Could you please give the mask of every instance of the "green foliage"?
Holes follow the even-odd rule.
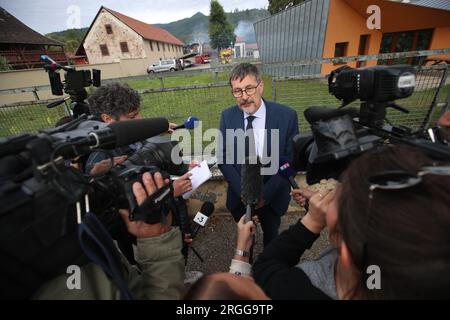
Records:
[[[223,8],[218,1],[212,0],[210,8],[209,27],[209,32],[210,44],[213,49],[220,49],[229,47],[232,42],[234,42],[236,37],[233,31],[234,29],[232,25],[229,22]]]
[[[1,56],[0,57],[0,71],[5,71],[12,70],[11,66],[9,65],[8,61],[5,57]]]
[[[269,5],[268,9],[271,14],[275,14],[276,13],[287,9],[293,6],[301,3],[305,1],[306,0],[269,0]]]
[[[165,24],[154,24],[155,27],[161,28],[166,30],[182,41],[186,44],[192,43],[200,40],[204,42],[208,41],[208,17],[198,11],[194,16],[173,22]]]
[[[67,52],[72,52],[76,51],[84,37],[88,29],[89,28],[82,28],[80,29],[70,29],[63,31],[46,34],[46,36],[52,39],[60,42],[64,44],[65,50]]]
[[[205,42],[209,42],[208,28],[209,24],[209,17],[199,12],[191,17],[165,24],[155,24],[154,26],[166,30],[182,41],[187,44],[200,41]],[[88,29],[89,28],[83,28],[79,29],[70,29],[63,31],[50,33],[45,36],[65,44],[65,48],[66,52],[72,52],[77,49]],[[262,9],[249,9],[241,11],[236,9],[231,13],[225,13],[234,30],[240,21],[245,21],[251,23],[253,23],[269,16],[268,10]],[[247,38],[245,39],[250,42],[254,42],[254,38]]]

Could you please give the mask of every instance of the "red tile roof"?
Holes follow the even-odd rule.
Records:
[[[235,40],[235,43],[245,43],[245,38],[243,37],[237,36]]]
[[[103,8],[109,12],[128,26],[144,38],[144,39],[153,40],[179,45],[183,45],[185,44],[167,31],[163,29],[155,27],[151,25],[124,15],[120,13],[104,7]]]

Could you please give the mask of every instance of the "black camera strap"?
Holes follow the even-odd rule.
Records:
[[[92,212],[87,212],[84,216],[81,224],[79,224],[78,233],[80,245],[87,256],[96,264],[101,267],[106,274],[114,281],[121,293],[122,299],[130,300],[134,298],[128,288],[127,282],[124,278],[121,258],[120,254],[107,230],[100,220]]]
[[[145,223],[153,224],[161,222],[162,215],[167,216],[170,209],[169,205],[169,201],[173,195],[173,190],[170,184],[158,190],[150,196],[138,207],[133,211],[135,212],[130,212],[130,220],[141,220],[147,222]]]

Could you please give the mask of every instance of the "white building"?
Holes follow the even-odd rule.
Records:
[[[183,43],[178,39],[167,31],[127,16],[102,6],[94,19],[87,32],[76,53],[76,56],[86,56],[90,64],[118,62],[122,59],[144,59],[148,65],[161,59],[166,59],[177,58],[183,55]]]

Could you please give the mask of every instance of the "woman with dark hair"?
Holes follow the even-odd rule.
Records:
[[[337,189],[331,192],[315,193],[310,199],[310,210],[300,221],[282,234],[269,245],[259,257],[253,268],[253,275],[256,281],[272,299],[399,299],[450,298],[450,178],[449,167],[433,167],[433,162],[416,149],[404,146],[396,145],[369,152],[356,159],[342,175]],[[330,242],[336,247],[334,256],[328,255],[329,273],[316,271],[325,265],[319,261],[315,273],[310,273],[311,268],[304,268],[298,262],[303,252],[311,246],[325,227],[328,226]]]

